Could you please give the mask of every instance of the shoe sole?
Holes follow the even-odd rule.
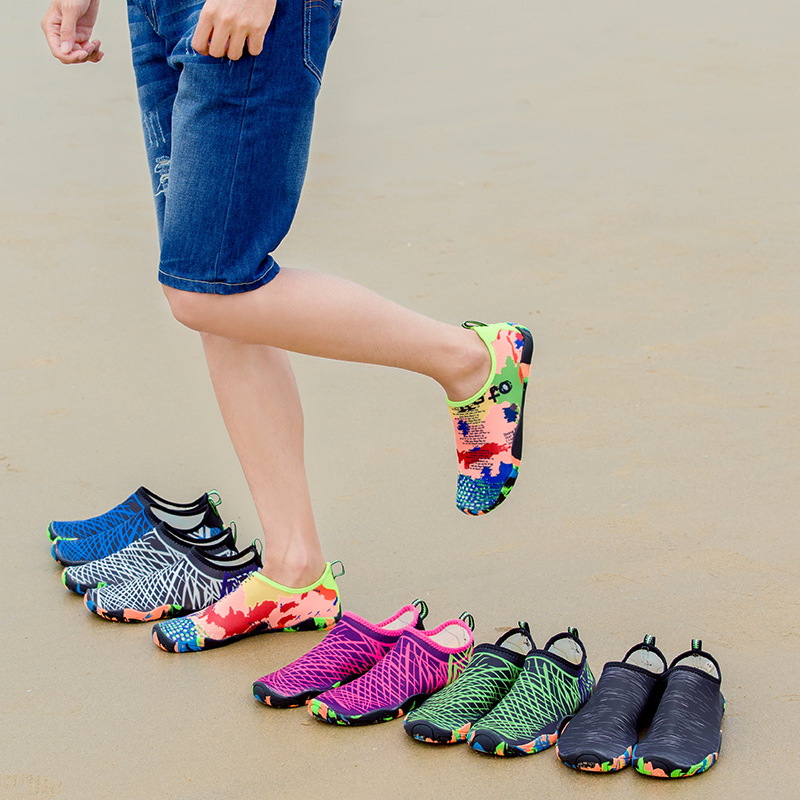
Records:
[[[342,685],[343,681],[339,681],[326,688],[304,692],[293,696],[285,696],[273,691],[270,687],[263,683],[257,681],[253,683],[253,694],[256,700],[268,706],[275,708],[294,708],[306,705],[315,697],[325,691],[335,688]]]
[[[312,618],[294,626],[283,628],[260,627],[243,634],[235,635],[222,640],[210,639],[205,639],[202,645],[194,646],[184,642],[177,642],[168,637],[157,626],[153,630],[153,642],[163,651],[173,653],[201,652],[207,650],[223,647],[249,637],[269,633],[326,630],[333,626],[341,617],[341,612],[334,618]]]
[[[75,581],[69,577],[65,569],[62,573],[61,578],[63,584],[67,589],[80,595],[84,595],[89,588],[95,588],[93,587],[85,587]]]
[[[390,721],[406,714],[415,708],[430,696],[430,692],[412,697],[397,707],[380,709],[363,714],[355,715],[339,714],[322,701],[316,698],[310,700],[308,705],[309,713],[317,719],[326,723],[348,726],[357,726],[373,724]]]
[[[623,754],[608,761],[601,761],[595,757],[588,754],[580,756],[573,763],[563,758],[556,744],[556,755],[562,763],[571,768],[580,771],[587,772],[602,773],[615,772],[625,768],[631,764],[632,760],[633,746],[630,746]]]
[[[75,566],[81,566],[89,562],[92,559],[80,560],[76,561],[67,559],[57,553],[57,544],[61,541],[75,541],[77,540],[65,539],[56,539],[51,546],[51,554],[54,560],[60,565],[64,567]]]
[[[512,458],[521,463],[522,456],[524,413],[526,394],[534,348],[533,337],[529,329],[520,325],[511,325],[523,336],[524,342],[519,364],[521,368],[523,388],[519,414],[519,423],[515,432],[511,450]],[[480,511],[474,511],[459,507],[463,513],[473,516],[479,516],[487,514],[499,506],[510,493],[515,484],[519,474],[519,462],[514,467],[512,472],[501,487],[499,496],[493,505]]]
[[[57,541],[76,541],[78,537],[67,537],[57,534],[53,527],[52,521],[48,526],[47,531],[49,539],[53,543]]]
[[[656,766],[651,761],[647,761],[643,758],[639,758],[635,760],[634,765],[636,771],[643,775],[651,777],[671,779],[690,777],[694,775],[701,774],[712,767],[720,755],[716,752],[707,756],[700,762],[685,769],[677,768],[669,770],[663,766]]]
[[[87,609],[104,619],[114,622],[131,623],[152,622],[178,616],[182,616],[197,611],[190,609],[186,609],[180,606],[168,604],[159,607],[147,612],[129,608],[109,610],[100,607],[86,597],[85,602]]]
[[[65,569],[62,573],[61,579],[64,586],[71,591],[82,596],[85,596],[86,592],[95,588],[102,588],[109,585],[108,582],[103,581],[90,585],[83,585],[73,580],[68,574]]]
[[[513,745],[501,740],[497,737],[483,733],[468,740],[471,748],[480,753],[504,757],[515,757],[531,755],[549,748],[555,744],[558,737],[557,733],[543,735],[527,743]]]
[[[456,744],[467,741],[468,735],[473,723],[467,723],[459,729],[454,729],[448,730],[437,726],[432,723],[419,720],[408,725],[406,722],[405,732],[412,738],[418,741],[430,744],[438,744],[445,745]]]

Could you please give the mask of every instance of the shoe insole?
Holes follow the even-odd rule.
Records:
[[[469,635],[465,629],[460,625],[451,624],[429,638],[438,644],[450,648],[457,648],[465,646],[469,640]]]
[[[199,525],[204,519],[206,514],[205,510],[195,514],[189,515],[182,514],[182,515],[172,513],[151,505],[150,510],[156,518],[179,530],[189,530]]]
[[[626,663],[642,668],[656,674],[660,674],[664,672],[665,667],[663,661],[652,651],[643,648],[633,652],[626,661]]]
[[[576,665],[580,663],[583,655],[581,649],[573,639],[569,637],[565,637],[555,641],[548,647],[548,651],[557,655],[569,662]]]
[[[690,654],[671,666],[687,666],[695,668],[705,672],[716,678],[720,677],[717,669],[713,662],[705,656],[698,654]]]
[[[414,621],[414,612],[410,610],[405,612],[398,618],[387,625],[383,626],[384,630],[395,630],[405,628]]]
[[[514,635],[502,642],[502,647],[512,651],[523,655],[527,655],[530,649],[531,643],[528,637],[520,633],[515,633]]]

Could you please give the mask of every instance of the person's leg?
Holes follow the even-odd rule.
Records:
[[[248,344],[267,345],[295,352],[335,359],[397,367],[432,377],[443,387],[450,401],[459,401],[470,397],[485,383],[490,367],[490,356],[486,346],[474,332],[434,320],[390,301],[363,287],[338,277],[284,268],[265,286],[244,293],[225,295],[195,293],[165,286],[164,290],[176,318],[190,328]]]
[[[285,351],[267,346],[244,344],[211,334],[204,334],[202,338],[209,370],[221,412],[252,494],[264,534],[265,547],[263,572],[278,583],[288,586],[306,586],[323,574],[325,563],[315,525],[305,472],[303,438],[303,414],[294,376]]]
[[[476,324],[473,329],[457,328],[413,312],[348,281],[326,275],[282,269],[266,286],[245,293],[222,295],[187,292],[169,286],[164,289],[178,320],[202,333],[240,342],[244,346],[271,346],[317,356],[398,367],[427,375],[438,381],[447,394],[454,425],[459,471],[455,505],[467,515],[487,514],[507,497],[517,480],[522,452],[522,413],[533,343],[528,329],[505,323],[489,325]],[[225,370],[229,386],[250,385],[251,381],[235,367]],[[249,408],[251,402],[231,391],[229,416],[237,416],[240,403]],[[264,418],[245,415],[255,426],[264,426]],[[270,458],[261,451],[255,458]],[[241,438],[252,438],[252,431]]]
[[[191,26],[184,20],[181,35],[170,51],[169,63],[181,71],[175,100],[159,276],[176,318],[204,334],[209,365],[220,405],[253,495],[265,531],[265,569],[203,611],[156,625],[153,635],[161,648],[181,652],[219,646],[256,632],[307,625],[325,628],[339,616],[338,591],[329,566],[311,583],[303,584],[321,558],[304,475],[301,410],[283,350],[400,367],[437,379],[454,405],[455,437],[470,449],[469,464],[481,486],[489,474],[498,489],[461,508],[468,513],[483,513],[498,503],[498,491],[510,488],[509,474],[496,468],[498,452],[518,462],[519,437],[513,432],[521,410],[521,389],[512,405],[505,400],[512,384],[523,386],[523,335],[515,325],[484,326],[479,334],[425,318],[348,281],[323,275],[280,269],[271,256],[291,225],[303,181],[320,70],[339,6],[295,1],[279,4],[260,56],[235,62],[197,57],[189,45]],[[487,411],[506,420],[487,435]]]
[[[210,374],[222,415],[249,486],[261,523],[265,541],[264,574],[287,586],[305,586],[320,575],[325,564],[315,525],[305,471],[301,403],[285,349],[321,356],[400,367],[428,375],[439,381],[451,399],[466,399],[484,384],[491,360],[487,348],[473,332],[435,321],[391,302],[351,282],[318,274],[283,269],[267,287],[236,295],[207,295],[166,288],[168,296],[177,296],[183,304],[177,309],[193,313],[209,307],[216,316],[202,338]],[[258,342],[274,335],[276,347]]]

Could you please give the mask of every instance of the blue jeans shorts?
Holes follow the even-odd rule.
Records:
[[[280,269],[271,254],[288,232],[296,210],[307,166],[314,109],[327,54],[338,23],[341,0],[279,0],[260,55],[245,54],[239,61],[199,55],[190,46],[204,0],[127,0],[133,61],[158,221],[160,245],[159,282],[193,292],[231,294],[252,290],[272,280]]]

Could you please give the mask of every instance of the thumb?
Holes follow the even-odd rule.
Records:
[[[79,10],[75,5],[65,3],[62,9],[62,17],[60,27],[60,36],[61,42],[60,49],[63,54],[67,54],[71,53],[75,42],[76,31],[76,27],[79,16]]]

